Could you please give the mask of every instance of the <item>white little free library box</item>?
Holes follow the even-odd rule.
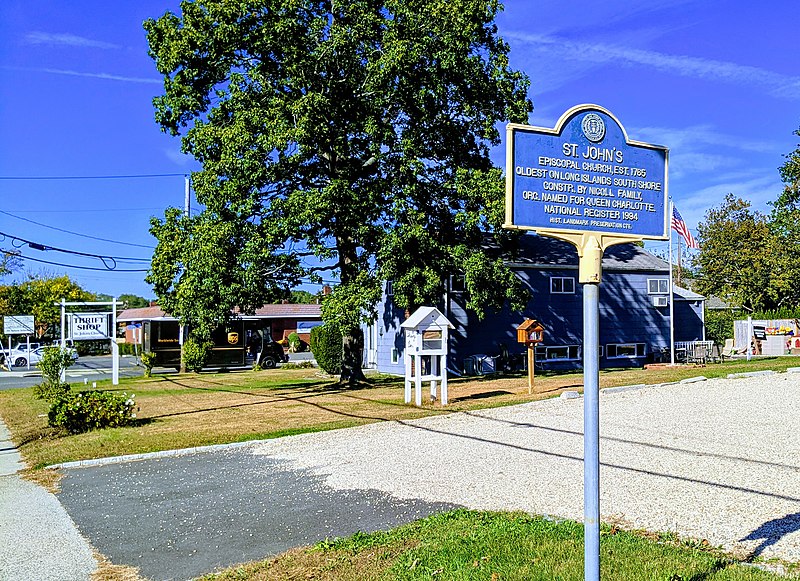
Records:
[[[405,403],[411,403],[412,382],[416,390],[415,405],[422,406],[422,381],[431,381],[431,399],[435,401],[437,394],[437,382],[441,382],[441,405],[447,405],[447,372],[446,359],[448,351],[449,330],[454,328],[447,318],[435,307],[419,307],[401,326],[405,334]]]

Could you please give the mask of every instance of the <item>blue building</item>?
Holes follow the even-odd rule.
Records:
[[[500,312],[488,312],[482,321],[465,309],[463,281],[453,276],[438,307],[456,328],[451,333],[448,367],[459,374],[468,371],[474,355],[500,356],[501,361],[523,361],[524,347],[516,341],[516,327],[526,318],[538,319],[546,329],[544,340],[536,349],[536,363],[546,369],[576,369],[581,367],[583,315],[582,285],[578,284],[578,257],[574,247],[565,242],[529,233],[521,236],[513,248],[502,250],[503,258],[532,294],[525,311],[513,312],[507,306]],[[614,245],[606,250],[603,260],[603,278],[600,287],[600,364],[602,368],[643,366],[647,362],[661,361],[670,344],[669,264],[634,244]],[[365,329],[365,367],[402,375],[404,340],[400,326],[405,317],[404,311],[392,302],[392,281],[386,281],[376,321]],[[703,296],[674,286],[675,341],[704,340]],[[489,242],[489,251],[501,252],[494,242]]]

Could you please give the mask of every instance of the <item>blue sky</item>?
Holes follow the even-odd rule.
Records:
[[[531,77],[532,125],[552,127],[565,110],[580,103],[595,103],[612,111],[633,139],[670,147],[670,194],[691,229],[729,192],[747,199],[764,212],[782,189],[777,169],[799,141],[792,132],[800,127],[800,61],[796,44],[797,1],[780,0],[759,6],[751,2],[702,0],[672,1],[610,0],[601,2],[509,1],[497,24],[511,47],[511,64]],[[161,82],[147,53],[142,21],[178,7],[173,0],[105,1],[3,0],[0,11],[0,232],[37,243],[85,253],[148,259],[154,242],[148,233],[150,216],[161,216],[165,207],[184,204],[184,174],[197,166],[180,152],[179,139],[163,135],[153,120],[152,98],[161,92]],[[146,267],[142,262],[119,262],[111,272],[98,260],[25,247],[22,254],[37,259],[102,269],[78,270],[26,260],[26,270],[68,274],[92,292],[154,296],[140,272],[122,272]],[[111,179],[7,179],[34,177],[162,175],[166,177]],[[504,166],[502,146],[493,157]],[[654,243],[653,250],[666,250],[666,243]],[[0,239],[5,248],[13,241]]]

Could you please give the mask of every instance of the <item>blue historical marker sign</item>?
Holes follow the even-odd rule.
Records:
[[[610,112],[596,105],[581,105],[566,112],[553,129],[510,124],[508,128],[506,228],[535,230],[551,234],[592,232],[634,239],[666,239],[668,234],[667,187],[668,148],[629,140],[623,127]]]

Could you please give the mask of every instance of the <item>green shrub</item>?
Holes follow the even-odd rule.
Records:
[[[191,336],[183,345],[182,354],[183,361],[187,370],[199,373],[209,360],[213,346],[213,343],[209,341],[200,341]]]
[[[310,338],[310,343],[312,352],[319,366],[328,374],[337,374],[341,373],[343,358],[342,338],[343,336],[341,330],[335,325],[327,322],[326,324],[312,328]]]
[[[314,368],[315,366],[312,361],[304,360],[306,361],[284,363],[280,368],[286,370],[295,369],[307,369]]]
[[[140,358],[141,363],[144,367],[144,377],[151,377],[152,369],[156,362],[156,354],[151,352],[142,352]]]
[[[727,310],[721,311],[706,310],[705,317],[706,337],[719,345],[723,345],[726,338],[734,338],[734,316],[732,312]]]
[[[121,355],[135,355],[141,350],[141,346],[131,343],[118,343],[119,353]]]
[[[93,355],[101,355],[110,353],[110,346],[108,340],[90,340],[88,341],[77,341],[74,346],[80,356]]]
[[[135,419],[134,408],[135,404],[133,395],[127,397],[126,393],[95,391],[70,392],[53,403],[48,414],[48,421],[50,426],[64,428],[71,433],[81,433],[97,429],[125,426],[133,423]]]
[[[70,348],[52,347],[47,347],[43,350],[42,357],[37,366],[42,372],[44,383],[56,386],[56,390],[61,384],[61,377],[63,372],[74,363],[72,356],[72,352]]]
[[[33,393],[36,398],[52,403],[63,397],[70,392],[70,385],[67,383],[62,383],[59,381],[52,384],[48,379],[42,383],[33,386]]]

